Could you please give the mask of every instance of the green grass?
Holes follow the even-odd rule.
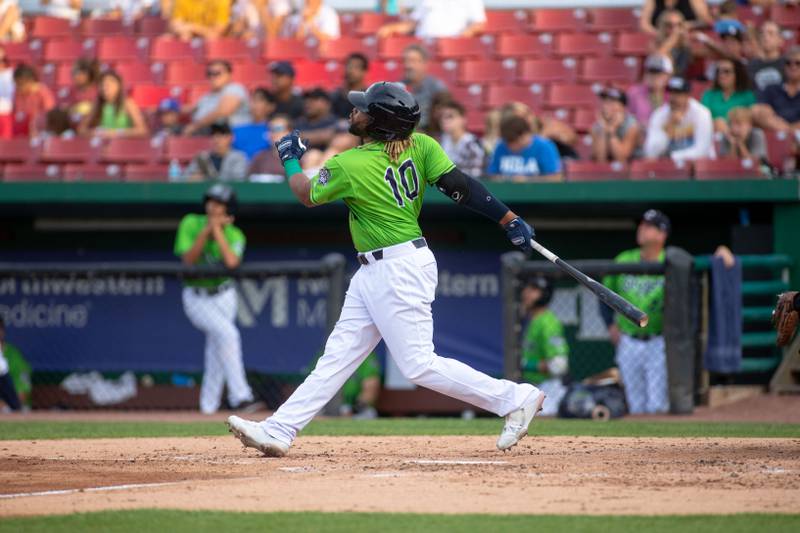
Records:
[[[800,437],[800,424],[736,423],[680,422],[663,422],[620,420],[603,423],[586,420],[543,419],[535,421],[530,434],[546,436],[666,437],[718,437],[793,438]],[[0,421],[0,440],[31,440],[73,438],[187,437],[194,436],[215,436],[228,434],[223,422],[107,422],[85,421]],[[499,419],[478,419],[467,421],[456,418],[429,418],[425,419],[383,419],[371,421],[355,421],[347,419],[331,419],[314,421],[302,432],[303,436],[348,436],[371,435],[379,436],[440,435],[496,435],[503,425]]]
[[[334,532],[350,533],[379,531],[383,533],[398,531],[434,531],[438,532],[493,531],[547,531],[637,533],[673,533],[677,531],[701,531],[705,533],[732,533],[757,531],[786,532],[800,530],[800,515],[750,514],[686,516],[569,516],[543,515],[448,515],[347,513],[239,513],[200,511],[139,510],[94,513],[57,516],[16,518],[0,521],[0,532],[36,532],[57,533],[63,531],[101,531],[111,533],[138,533],[149,530],[192,533],[229,531]]]

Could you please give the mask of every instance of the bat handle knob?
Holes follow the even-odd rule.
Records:
[[[642,328],[646,327],[648,325],[649,321],[649,319],[648,315],[645,314],[639,321],[639,326]]]

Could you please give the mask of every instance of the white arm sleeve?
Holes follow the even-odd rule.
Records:
[[[669,107],[660,107],[652,114],[648,125],[644,147],[644,154],[646,158],[657,158],[664,155],[669,145],[669,138],[664,129],[669,113]]]

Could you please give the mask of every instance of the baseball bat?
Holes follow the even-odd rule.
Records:
[[[600,300],[638,326],[643,328],[648,324],[649,318],[647,314],[614,292],[564,261],[536,241],[531,239],[530,244],[537,252],[556,265],[579,283],[587,288],[595,294]]]

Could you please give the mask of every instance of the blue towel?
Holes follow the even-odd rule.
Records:
[[[721,258],[713,257],[711,263],[710,317],[709,321],[708,342],[704,360],[705,368],[711,372],[724,373],[733,373],[739,371],[741,365],[742,353],[741,339],[742,333],[742,270],[740,262],[737,258],[735,265],[731,269],[726,268]]]

